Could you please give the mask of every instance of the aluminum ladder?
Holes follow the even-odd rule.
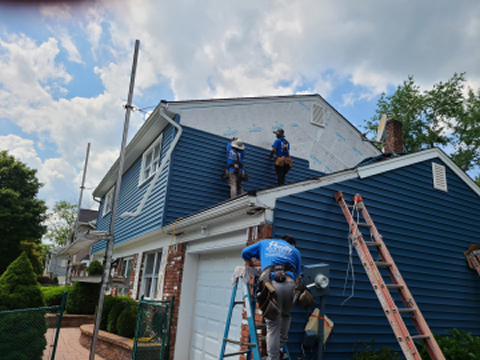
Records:
[[[347,205],[340,190],[335,195],[335,199],[339,204],[346,218],[351,230],[351,239],[376,294],[395,335],[404,355],[407,360],[422,360],[414,341],[422,339],[432,360],[445,360],[444,356],[398,269],[364,205],[361,195],[357,193],[353,198],[354,205]],[[400,314],[409,313],[419,334],[411,336]],[[395,303],[390,293],[390,289],[398,290],[404,304],[405,308],[398,308]],[[386,267],[393,283],[386,285],[377,267]],[[372,241],[365,242],[358,226],[365,226],[369,229]],[[351,208],[361,211],[365,223],[356,222],[349,209]],[[383,261],[375,261],[367,247],[375,247]]]
[[[220,355],[219,359],[222,360],[228,357],[240,355],[246,355],[247,360],[251,360],[253,354],[253,360],[262,360],[260,350],[257,332],[257,327],[255,320],[256,298],[251,295],[250,286],[242,277],[238,277],[233,287],[231,299],[227,317]],[[231,320],[234,309],[236,305],[244,305],[248,322],[250,342],[244,342],[228,338]],[[242,350],[230,353],[225,353],[227,343],[247,346],[247,350]],[[236,295],[239,285],[239,280],[242,279],[241,283],[243,287],[244,292],[242,301],[236,301]],[[286,345],[284,345],[283,350],[287,357],[284,356],[284,359],[291,359]],[[256,285],[253,285],[253,293],[256,293]]]

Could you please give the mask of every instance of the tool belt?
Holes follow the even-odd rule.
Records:
[[[294,303],[296,302],[306,310],[307,310],[316,303],[311,292],[306,286],[306,285],[302,276],[300,276],[296,278],[296,281],[294,289]]]
[[[283,157],[277,157],[275,161],[275,166],[287,166],[290,168],[294,167],[293,166],[293,162],[290,157],[285,157],[281,156]]]

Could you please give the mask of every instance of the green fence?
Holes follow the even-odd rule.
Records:
[[[172,320],[174,297],[167,301],[159,301],[141,300],[139,305],[132,357],[132,360],[163,360],[167,359],[170,339],[170,329]]]
[[[0,312],[0,360],[54,360],[55,353],[66,296],[65,291],[62,301],[62,305],[56,306],[38,308],[7,311]]]

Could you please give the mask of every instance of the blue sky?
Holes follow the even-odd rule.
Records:
[[[478,1],[441,2],[430,0],[420,1],[395,0],[389,1],[320,0],[278,1],[270,0],[217,2],[209,0],[164,2],[156,0],[105,0],[29,6],[0,5],[0,147],[37,170],[39,179],[45,184],[38,196],[50,205],[59,200],[77,202],[87,142],[92,144],[83,206],[95,206],[90,194],[118,155],[124,118],[123,104],[126,100],[135,38],[141,41],[134,100],[138,108],[154,107],[161,100],[179,100],[319,93],[359,129],[374,114],[376,102],[382,92],[391,92],[412,73],[422,89],[428,89],[436,82],[448,80],[455,72],[466,72],[467,83],[474,88],[480,88],[480,6]],[[143,113],[134,112],[129,133],[131,137],[144,121]]]

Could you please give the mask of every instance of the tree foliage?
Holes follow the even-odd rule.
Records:
[[[64,246],[67,242],[68,236],[75,223],[77,214],[77,205],[68,202],[64,200],[60,201],[57,201],[53,207],[53,211],[48,214],[49,219],[49,223],[47,233],[44,237],[58,246]]]
[[[9,264],[13,262],[22,252],[21,241],[27,240],[39,244],[46,229],[43,223],[46,217],[46,207],[44,201],[36,198],[39,190],[42,185],[36,177],[36,170],[32,169],[12,156],[8,155],[7,151],[0,151],[0,250],[0,275],[4,272]]]
[[[36,275],[41,275],[43,271],[43,261],[40,245],[33,241],[24,240],[26,241],[21,241],[21,245],[22,249],[26,254],[32,265],[34,271]]]
[[[448,152],[452,159],[462,170],[467,171],[480,165],[480,89],[475,91],[465,87],[465,73],[459,74],[455,73],[449,81],[436,83],[431,90],[423,91],[415,83],[412,75],[390,95],[382,94],[377,103],[377,108],[375,114],[366,124],[365,128],[370,132],[374,133],[383,114],[403,122],[403,135],[405,152],[414,152],[426,148],[439,147],[444,149]]]

